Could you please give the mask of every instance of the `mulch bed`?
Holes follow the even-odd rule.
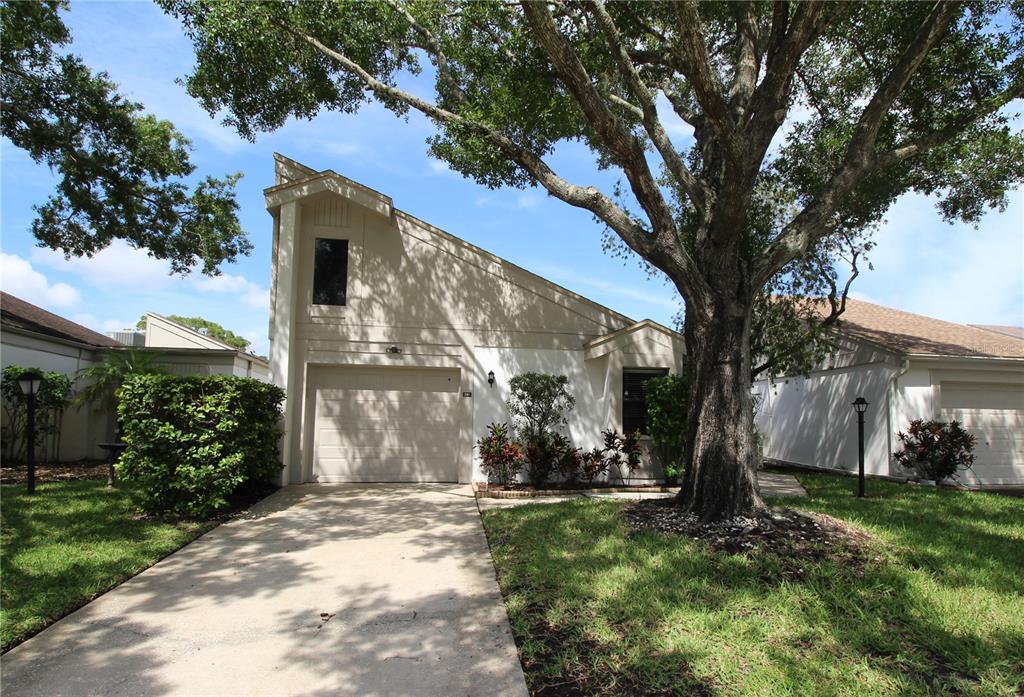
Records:
[[[785,576],[802,577],[803,565],[829,559],[860,568],[869,562],[881,560],[877,553],[878,540],[867,532],[825,514],[787,509],[775,509],[758,517],[739,517],[724,521],[706,523],[685,512],[671,500],[657,499],[638,502],[623,508],[623,516],[635,530],[651,530],[685,536],[703,543],[717,551],[733,554],[764,550],[788,561]]]
[[[36,465],[36,483],[54,482],[87,479],[106,479],[109,466],[105,463],[86,462],[88,463],[54,464]],[[15,467],[0,467],[0,483],[5,484],[25,483],[27,479],[27,468],[23,465]]]

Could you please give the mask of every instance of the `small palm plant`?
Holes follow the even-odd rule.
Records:
[[[89,403],[107,406],[116,415],[117,392],[128,379],[136,375],[167,373],[165,366],[158,363],[162,354],[130,348],[121,350],[109,351],[105,353],[103,362],[80,370],[77,376],[88,382],[77,394],[76,403],[80,405]],[[117,435],[120,439],[120,425],[117,424]]]

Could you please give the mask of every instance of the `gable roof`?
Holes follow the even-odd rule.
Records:
[[[227,350],[239,352],[239,349],[209,335],[200,332],[186,325],[153,312],[146,312],[147,330],[151,322],[167,330],[172,330],[181,338],[194,344],[196,348]],[[169,348],[183,348],[175,346]],[[150,338],[147,332],[147,340]]]
[[[676,342],[683,343],[684,339],[683,335],[650,319],[645,319],[591,340],[584,344],[584,348],[587,359],[595,358],[617,350],[621,350],[631,342],[639,340],[644,336],[652,338],[652,334],[662,336],[668,339],[670,346]]]
[[[111,348],[125,346],[120,342],[43,309],[5,292],[0,291],[0,314],[4,328],[14,328],[98,347]]]
[[[1024,358],[1024,340],[978,327],[950,322],[853,299],[848,299],[845,312],[841,315],[837,328],[840,333],[881,347],[899,354],[932,356]]]
[[[330,170],[316,172],[310,168],[275,152],[275,164],[279,183],[264,190],[267,209],[272,211],[286,202],[308,197],[323,191],[329,191],[348,198],[395,221],[404,220],[431,234],[455,244],[488,263],[495,264],[525,275],[535,282],[566,297],[585,303],[615,319],[618,324],[631,325],[636,321],[623,314],[564,287],[437,227],[393,206],[391,197]]]

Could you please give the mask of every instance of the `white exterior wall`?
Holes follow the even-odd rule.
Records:
[[[12,364],[28,368],[37,368],[46,372],[57,372],[75,379],[81,369],[94,365],[98,362],[96,352],[90,348],[40,336],[21,334],[11,330],[4,330],[0,357],[3,369]],[[112,441],[114,429],[113,416],[105,409],[98,409],[90,405],[71,406],[64,411],[58,460],[67,462],[85,459],[101,459],[105,457],[105,452],[96,445],[100,442]],[[78,389],[81,385],[75,385],[72,389]]]
[[[856,472],[857,463],[856,416],[850,404],[859,395],[870,403],[865,416],[865,469],[868,474],[902,477],[911,473],[893,464],[891,456],[900,446],[896,433],[904,431],[913,419],[942,420],[942,383],[961,385],[999,385],[1015,396],[1014,387],[1024,387],[1024,365],[999,359],[927,357],[900,359],[867,347],[850,351],[846,358],[834,357],[835,368],[813,372],[806,378],[800,376],[756,381],[752,390],[761,399],[754,423],[764,436],[765,458],[791,463]],[[962,475],[961,482],[969,486],[1024,485],[1024,456],[1018,456],[1013,473],[988,476],[982,464]],[[985,454],[992,446],[981,429],[975,451],[978,463],[984,463]]]
[[[798,376],[759,382],[755,391],[764,394],[754,423],[764,437],[764,456],[769,459],[806,465],[856,471],[858,463],[857,416],[851,404],[858,397],[864,397],[870,404],[865,414],[865,472],[873,474],[889,475],[888,388],[895,369],[891,365],[879,363],[814,373],[807,377]]]

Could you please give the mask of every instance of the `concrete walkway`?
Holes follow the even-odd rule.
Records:
[[[512,498],[505,499],[484,497],[477,500],[481,511],[527,504],[554,503],[581,498],[587,498],[597,500],[622,500],[633,501],[654,498],[670,498],[676,493],[648,492],[628,493],[630,492],[598,493],[578,493],[561,496],[551,496]],[[767,498],[782,497],[802,497],[808,495],[794,475],[780,473],[758,472],[758,482],[763,496]]]
[[[527,695],[527,691],[472,493],[461,486],[312,485],[288,487],[260,503],[247,518],[227,523],[9,652],[1,660],[3,696],[55,695],[309,695],[412,696]]]

